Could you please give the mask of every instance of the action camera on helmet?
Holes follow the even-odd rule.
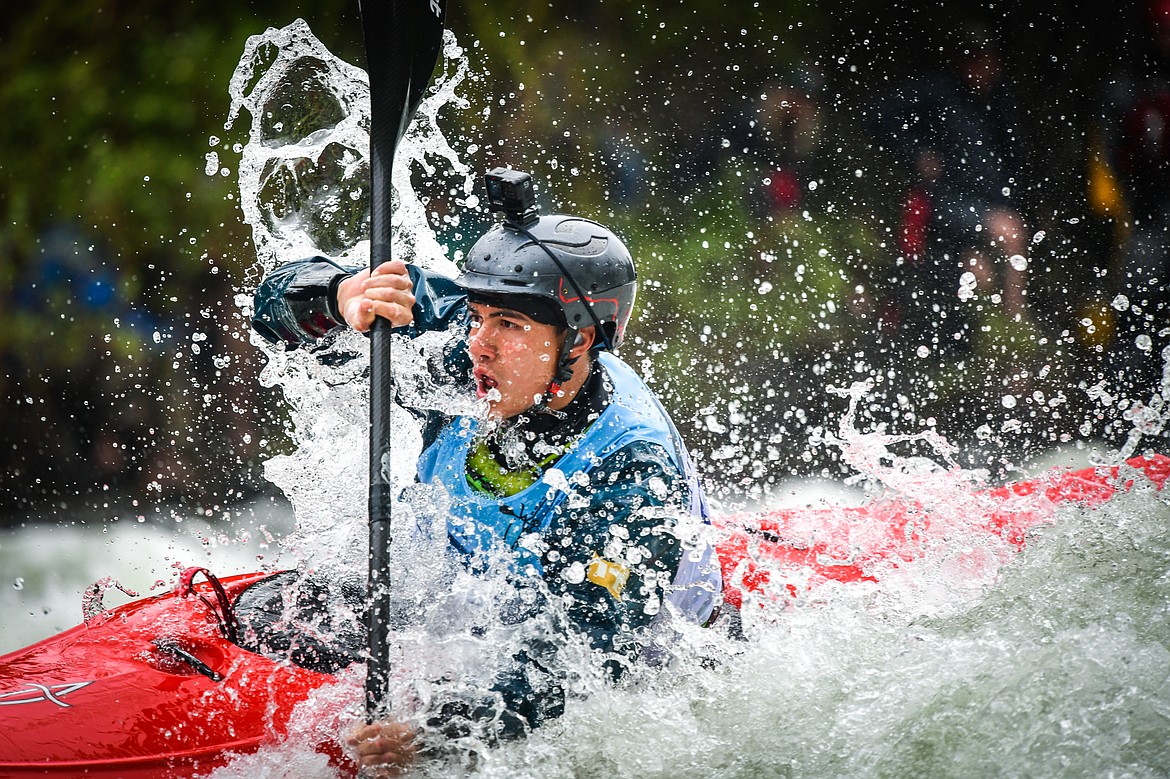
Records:
[[[487,172],[485,176],[486,187],[489,205],[493,211],[502,211],[505,215],[505,220],[511,224],[523,226],[534,224],[538,219],[537,215],[538,209],[531,174],[504,168],[496,168]]]

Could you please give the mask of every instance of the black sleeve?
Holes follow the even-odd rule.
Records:
[[[253,328],[268,341],[291,349],[314,342],[345,322],[336,305],[337,286],[341,281],[358,272],[362,268],[340,265],[326,257],[316,256],[282,265],[267,275],[258,286],[254,296]],[[414,323],[397,331],[412,337],[427,331],[444,330],[466,316],[466,295],[452,280],[438,274],[408,265],[416,301],[413,309]]]
[[[342,266],[324,257],[313,257],[281,265],[266,276],[259,285],[254,295],[253,328],[268,341],[292,349],[315,341],[344,323],[336,307],[336,289],[340,281],[357,272],[360,268]]]
[[[571,495],[546,534],[545,579],[551,592],[564,600],[571,629],[585,636],[592,647],[608,656],[606,664],[614,678],[619,677],[627,664],[636,662],[645,642],[645,629],[661,609],[682,557],[682,542],[674,530],[677,519],[689,514],[690,496],[686,481],[660,444],[638,441],[619,449],[591,472],[588,486],[578,496]]]

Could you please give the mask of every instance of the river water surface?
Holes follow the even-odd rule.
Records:
[[[478,776],[523,777],[1002,776],[1166,776],[1170,771],[1170,507],[1166,497],[1144,486],[1091,510],[1067,506],[1030,533],[1026,548],[1005,564],[975,576],[952,563],[972,549],[941,544],[903,575],[874,584],[825,585],[796,603],[744,611],[746,641],[713,644],[723,660],[710,668],[692,664],[615,690],[600,685],[559,719],[520,743],[480,751]],[[34,526],[0,535],[0,566],[7,580],[0,596],[5,651],[80,621],[84,588],[109,575],[145,595],[156,580],[174,584],[174,566],[205,565],[220,573],[240,572],[275,562],[262,528],[277,534],[290,531],[290,515],[276,509],[238,511],[232,524],[205,525],[198,519],[140,524],[134,516],[72,528]],[[332,777],[335,773],[297,738],[250,757],[216,773],[221,777]],[[460,776],[466,769],[447,763],[420,769],[419,776]],[[127,598],[108,594],[107,605]]]
[[[673,666],[661,672],[633,672],[618,688],[600,683],[587,652],[560,657],[571,695],[567,713],[520,742],[493,747],[473,738],[449,759],[419,765],[417,776],[569,777],[807,777],[1168,776],[1170,767],[1170,501],[1141,479],[1100,508],[1032,502],[1022,508],[1045,512],[1018,553],[999,538],[970,533],[963,524],[986,477],[955,466],[945,442],[925,435],[917,443],[935,454],[933,466],[895,453],[899,441],[856,428],[851,409],[824,445],[840,447],[860,478],[849,486],[800,481],[772,490],[768,504],[810,502],[827,491],[839,503],[920,499],[934,521],[915,561],[882,570],[877,582],[833,583],[750,601],[744,609],[742,639],[718,631],[683,630]],[[107,606],[126,599],[113,582],[145,595],[173,585],[176,569],[202,564],[220,575],[286,565],[364,571],[366,381],[361,338],[339,338],[322,353],[285,353],[255,341],[266,384],[284,389],[296,451],[269,461],[265,474],[289,499],[235,507],[211,518],[176,512],[94,514],[73,525],[36,525],[0,533],[1,613],[0,651],[10,650],[80,622],[87,587],[104,579]],[[240,164],[241,205],[254,233],[259,273],[318,249],[363,264],[369,248],[333,221],[308,216],[342,213],[361,197],[360,163],[367,145],[358,109],[364,98],[364,73],[333,58],[300,23],[251,40],[232,85],[232,122],[249,113],[254,121]],[[418,699],[433,679],[473,679],[509,648],[513,626],[491,625],[485,640],[472,647],[461,636],[488,618],[492,583],[471,582],[442,569],[434,549],[397,550],[404,607],[427,612],[397,639],[402,671],[389,692],[403,718],[419,716]],[[359,673],[341,686],[351,699],[307,703],[288,741],[236,760],[215,777],[333,777],[336,772],[312,751],[322,723],[356,721]],[[438,109],[451,100],[467,68],[466,54],[448,37],[445,73],[400,152],[400,170],[428,155],[472,180],[437,128]],[[467,401],[445,395],[429,382],[425,357],[447,337],[439,333],[431,343],[397,345],[394,359],[400,385],[415,406],[468,412]],[[283,92],[307,81],[326,87],[344,110],[300,138],[283,137]],[[450,271],[404,173],[397,173],[401,241],[419,264]],[[405,485],[422,436],[403,413],[390,470]],[[1117,460],[1117,453],[1073,444],[1035,468]],[[424,523],[430,497],[407,490],[395,521]],[[330,188],[300,192],[295,171],[331,167]],[[868,390],[861,384],[834,393],[857,401]],[[241,289],[240,306],[247,313],[250,291]],[[461,196],[473,206],[470,182]]]

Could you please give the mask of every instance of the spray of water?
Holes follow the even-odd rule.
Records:
[[[251,117],[247,144],[242,147],[239,165],[240,202],[256,248],[257,260],[250,283],[286,262],[322,254],[352,267],[369,263],[369,84],[365,72],[334,57],[300,19],[287,26],[250,37],[230,85],[231,103],[228,130],[246,111]],[[310,567],[360,571],[365,559],[365,492],[368,410],[368,350],[361,335],[341,332],[315,351],[284,352],[253,335],[253,343],[267,355],[261,383],[282,388],[290,410],[290,430],[296,452],[269,460],[264,473],[293,502],[298,530],[285,544],[293,557]],[[450,273],[454,270],[427,224],[424,206],[410,184],[411,172],[417,168],[432,176],[441,165],[446,173],[463,178],[465,192],[471,194],[473,178],[437,128],[438,111],[456,99],[455,90],[465,77],[468,63],[452,34],[446,34],[443,72],[421,106],[401,145],[394,172],[394,226],[396,255],[419,266]],[[438,332],[423,339],[395,343],[394,367],[401,395],[415,408],[438,408],[451,412],[468,410],[467,401],[435,387],[426,357],[441,352],[450,336]],[[391,468],[397,484],[409,484],[422,441],[417,424],[402,407],[395,405],[392,418],[400,436],[393,447]],[[237,299],[245,314],[251,310],[250,288],[243,289]]]
[[[1124,419],[1133,425],[1121,450],[1118,458],[1123,460],[1136,454],[1142,439],[1154,439],[1164,431],[1170,418],[1170,346],[1162,351],[1163,369],[1160,385],[1146,403],[1136,402],[1128,408],[1124,414]]]
[[[776,587],[743,603],[743,640],[716,630],[682,629],[670,672],[634,671],[617,688],[601,684],[585,648],[570,645],[557,658],[572,699],[566,715],[519,742],[490,747],[473,731],[453,758],[419,765],[419,776],[553,777],[647,777],[1101,775],[1156,776],[1170,772],[1170,751],[1164,736],[1170,723],[1170,510],[1159,493],[1139,487],[1097,510],[1053,505],[1040,493],[1003,498],[993,507],[983,487],[988,474],[959,469],[948,443],[933,433],[896,437],[856,429],[856,407],[870,389],[863,384],[832,391],[850,400],[837,431],[813,443],[838,448],[869,495],[868,524],[845,510],[816,513],[816,524],[789,528],[800,539],[837,538],[841,560],[868,560],[869,581],[813,581],[806,572],[775,568]],[[363,241],[369,82],[361,71],[336,60],[300,22],[250,39],[232,84],[232,123],[245,108],[253,120],[240,165],[241,200],[259,254],[255,277],[289,260],[320,252],[360,265],[369,254]],[[410,416],[399,415],[393,472],[405,491],[395,521],[413,530],[395,543],[393,572],[400,621],[413,627],[398,634],[391,695],[397,713],[416,722],[442,696],[482,690],[516,642],[550,630],[551,609],[523,621],[499,619],[501,601],[539,599],[499,579],[470,579],[443,554],[442,499],[424,486],[409,486],[420,439]],[[269,461],[265,474],[291,498],[299,525],[289,550],[311,567],[364,568],[365,351],[360,338],[342,334],[312,353],[277,351],[257,341],[269,361],[262,380],[286,393],[296,452]],[[451,35],[447,35],[444,72],[402,145],[395,175],[396,242],[412,261],[442,270],[448,268],[410,183],[410,169],[460,175],[467,204],[473,205],[472,178],[435,123],[440,107],[453,101],[470,65]],[[335,770],[313,752],[319,742],[338,739],[360,712],[360,667],[298,709],[289,741],[217,771],[217,777],[335,776]],[[396,345],[395,371],[413,405],[467,412],[464,400],[442,394],[430,383],[426,357],[448,344],[439,333],[433,342]],[[1024,550],[979,525],[994,508],[1032,518]],[[1170,379],[1165,377],[1158,397],[1134,413],[1133,443],[1164,428]],[[934,453],[928,460],[896,453],[907,443]],[[923,519],[891,526],[887,518],[910,511]]]

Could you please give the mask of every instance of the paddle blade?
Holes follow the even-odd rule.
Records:
[[[442,36],[447,0],[359,0],[371,98],[371,266],[390,259],[391,171],[396,150],[425,93],[442,47]]]

